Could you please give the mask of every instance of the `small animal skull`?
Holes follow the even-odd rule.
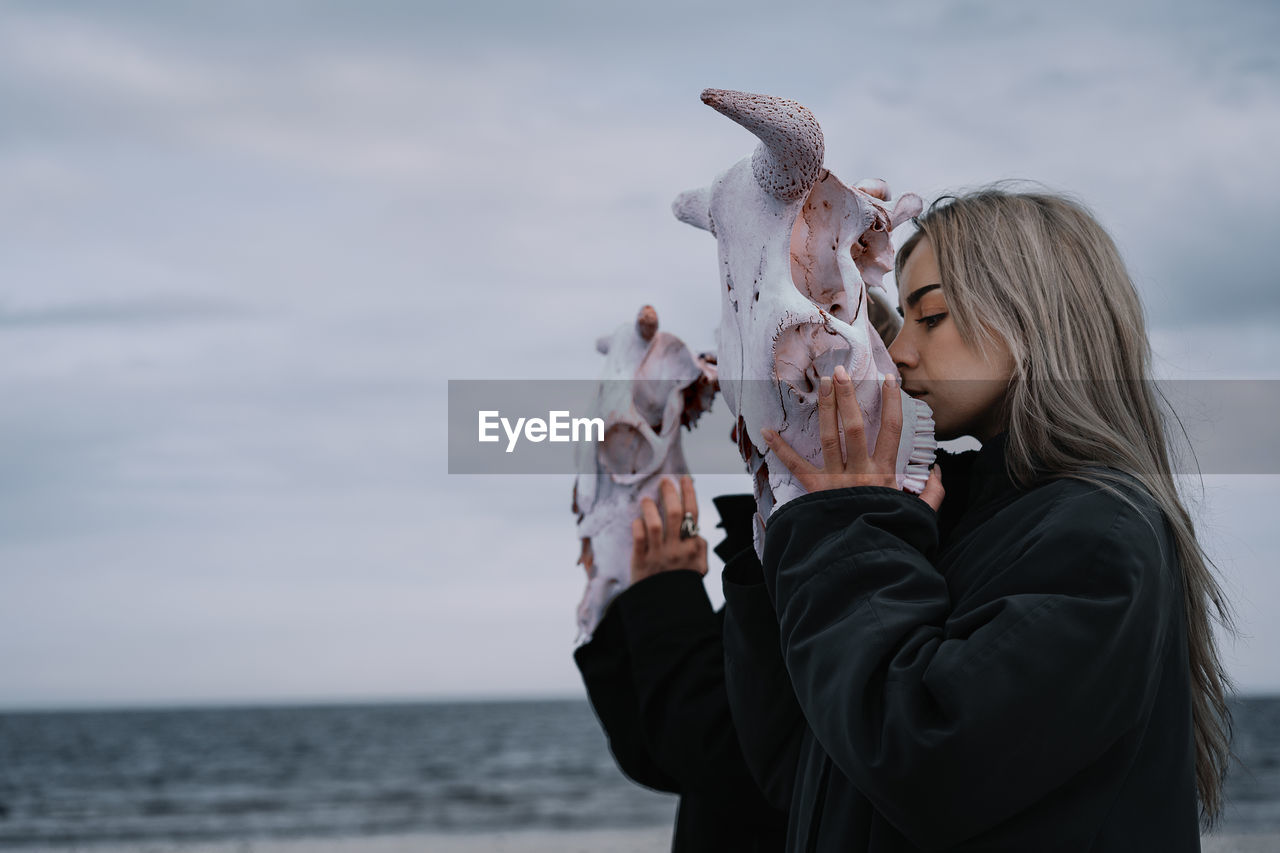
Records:
[[[632,544],[632,521],[640,516],[640,500],[647,496],[657,502],[662,477],[677,477],[688,472],[680,441],[680,426],[690,428],[704,411],[710,410],[716,391],[716,357],[709,352],[695,356],[677,336],[658,330],[658,317],[652,306],[642,306],[636,320],[597,340],[597,348],[606,358],[591,416],[604,418],[604,442],[580,444],[572,504],[582,548],[578,563],[584,566],[589,581],[578,609],[579,642],[589,641],[609,602],[629,585]]]
[[[700,99],[754,134],[761,141],[752,155],[720,173],[709,187],[682,193],[672,205],[676,218],[714,234],[718,245],[722,309],[717,341],[719,385],[736,421],[733,437],[751,475],[757,503],[755,548],[762,552],[764,523],[776,508],[806,491],[760,439],[760,429],[772,428],[809,461],[821,465],[817,402],[819,376],[830,376],[838,363],[845,366],[854,381],[870,451],[880,429],[883,377],[898,375],[881,335],[897,328],[881,279],[893,266],[892,228],[920,212],[923,203],[915,194],[904,194],[891,209],[889,187],[878,179],[847,186],[823,166],[824,142],[820,127],[808,109],[791,99],[709,88]],[[936,450],[931,412],[925,404],[902,393],[903,427],[897,460],[898,485],[917,493],[922,490]]]

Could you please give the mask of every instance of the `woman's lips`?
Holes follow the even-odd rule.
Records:
[[[920,390],[913,389],[903,386],[902,389],[905,393],[914,398],[918,398],[924,396],[927,392]]]

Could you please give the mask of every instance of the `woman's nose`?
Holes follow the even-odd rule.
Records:
[[[888,348],[888,352],[893,362],[900,370],[904,368],[914,368],[917,363],[917,355],[907,339],[905,324],[899,331]]]

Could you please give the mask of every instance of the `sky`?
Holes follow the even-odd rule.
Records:
[[[567,475],[449,475],[445,447],[448,380],[594,378],[602,365],[593,343],[648,304],[694,350],[711,348],[720,308],[714,241],[671,217],[670,202],[752,152],[754,139],[698,101],[705,86],[783,95],[809,106],[824,128],[827,166],[848,183],[871,176],[926,198],[1004,178],[1026,178],[1083,199],[1120,244],[1145,303],[1160,376],[1278,379],[1280,298],[1273,269],[1280,210],[1279,6],[1268,2],[1032,4],[991,0],[886,4],[647,3],[643,4],[291,0],[206,2],[0,2],[0,708],[584,695],[571,655],[582,586]],[[1222,650],[1242,690],[1280,693],[1280,585],[1273,556],[1280,477],[1210,475],[1185,482],[1244,635]],[[711,496],[750,490],[746,475],[699,477],[702,516],[714,520]],[[719,564],[713,556],[707,591],[719,604]]]

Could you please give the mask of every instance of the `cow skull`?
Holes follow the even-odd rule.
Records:
[[[906,193],[889,209],[890,192],[882,180],[865,181],[849,188],[823,166],[824,145],[821,129],[808,108],[784,98],[709,88],[701,93],[701,100],[753,133],[760,141],[753,154],[720,173],[709,187],[682,193],[672,205],[676,218],[714,234],[718,245],[722,309],[717,341],[719,385],[735,419],[733,437],[753,479],[757,507],[755,545],[762,554],[764,523],[775,509],[806,491],[760,438],[762,428],[773,429],[810,462],[821,465],[817,404],[819,376],[830,376],[837,364],[844,365],[853,379],[870,450],[874,446],[881,419],[881,384],[885,376],[898,376],[881,334],[891,335],[896,323],[885,318],[890,303],[881,279],[894,266],[890,230],[922,210],[920,197]],[[896,462],[899,487],[921,492],[936,450],[931,412],[927,405],[901,393],[904,424]]]
[[[679,427],[691,428],[703,411],[709,411],[716,392],[716,358],[708,352],[695,356],[677,336],[659,331],[656,310],[646,304],[634,322],[623,324],[612,335],[599,338],[596,347],[606,358],[591,415],[604,419],[604,438],[599,444],[580,443],[572,507],[582,547],[578,563],[584,566],[589,581],[578,609],[579,642],[589,640],[610,601],[629,586],[633,520],[640,517],[640,500],[647,495],[657,503],[661,478],[668,476],[676,478],[688,471],[681,447]]]

